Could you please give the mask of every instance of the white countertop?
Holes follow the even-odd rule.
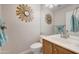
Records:
[[[67,49],[76,53],[79,53],[79,37],[73,36],[70,35],[70,37],[66,39],[67,38],[62,38],[61,39],[60,34],[56,34],[58,35],[53,35],[47,36],[41,35],[41,38],[47,40],[60,46]]]

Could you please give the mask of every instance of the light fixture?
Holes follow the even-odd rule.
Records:
[[[49,8],[53,8],[55,6],[51,4],[50,3]]]
[[[58,4],[45,4],[45,7],[49,8],[53,8],[58,6]]]

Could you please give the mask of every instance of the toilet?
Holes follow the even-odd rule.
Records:
[[[30,46],[30,47],[33,53],[36,54],[40,54],[41,53],[42,43],[38,42],[34,43]]]

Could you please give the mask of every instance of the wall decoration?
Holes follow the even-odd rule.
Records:
[[[32,10],[30,6],[26,4],[21,4],[17,6],[16,10],[16,14],[19,18],[20,20],[21,18],[21,21],[29,22],[33,19],[32,16]]]
[[[50,14],[46,14],[45,19],[47,24],[51,24],[52,22],[52,16]]]

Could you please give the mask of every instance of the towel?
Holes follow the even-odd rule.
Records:
[[[4,29],[1,28],[2,27],[6,26],[5,25],[4,20],[1,18],[0,18],[0,47],[4,46],[7,40],[7,36],[4,30]]]
[[[5,41],[4,36],[1,29],[0,30],[0,46],[3,46],[3,44]]]
[[[64,32],[64,25],[57,25],[56,28],[57,28],[57,32],[56,33],[58,34],[62,32]]]
[[[79,18],[74,15],[72,15],[71,18],[71,31],[76,32],[78,32],[79,30]]]

